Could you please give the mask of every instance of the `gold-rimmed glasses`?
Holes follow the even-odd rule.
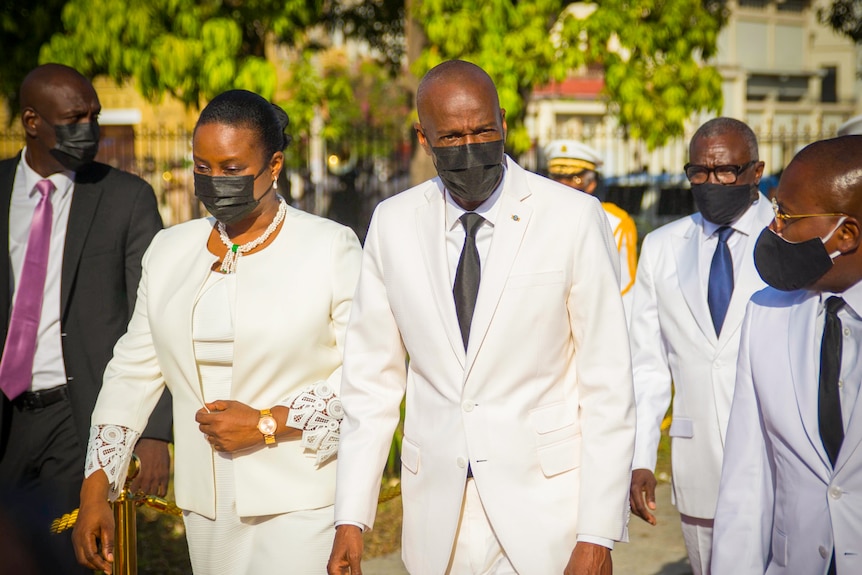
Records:
[[[784,225],[795,220],[813,217],[841,217],[839,216],[849,217],[848,214],[842,213],[827,213],[805,214],[792,215],[784,213],[774,197],[771,200],[774,215],[774,219]]]

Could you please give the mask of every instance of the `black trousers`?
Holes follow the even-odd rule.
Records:
[[[52,520],[72,511],[78,507],[80,490],[83,479],[86,446],[81,445],[76,433],[70,401],[66,398],[46,407],[32,408],[12,405],[4,417],[8,435],[6,447],[0,459],[0,554],[3,558],[3,570],[10,568],[8,572],[30,575],[67,574],[72,575],[93,573],[77,564],[71,541],[71,529],[59,534],[49,533]]]

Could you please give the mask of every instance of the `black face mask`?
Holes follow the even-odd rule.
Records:
[[[697,208],[706,220],[720,226],[729,225],[742,216],[757,196],[757,191],[754,185],[749,184],[737,185],[728,185],[709,183],[691,185],[691,189]]]
[[[829,254],[824,245],[843,222],[843,218],[825,239],[817,237],[798,243],[790,242],[768,228],[762,231],[755,244],[754,257],[755,266],[763,281],[775,289],[783,291],[793,291],[811,286],[831,269],[834,258],[840,256],[840,252]]]
[[[438,174],[446,187],[453,196],[469,203],[482,202],[491,195],[501,179],[503,170],[504,140],[447,147],[431,147],[435,160],[435,165]]]
[[[50,150],[50,154],[65,167],[71,170],[76,171],[93,162],[98,152],[100,135],[99,125],[95,122],[79,123],[53,126],[55,131],[56,141],[54,148]]]
[[[209,212],[220,222],[227,225],[240,221],[257,207],[260,201],[254,198],[254,182],[266,169],[262,171],[256,176],[247,175],[241,176],[221,176],[217,177],[194,173],[195,196],[201,201]]]

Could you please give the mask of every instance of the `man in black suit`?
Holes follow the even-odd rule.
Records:
[[[0,266],[0,387],[0,517],[12,520],[22,543],[38,550],[34,558],[42,572],[63,573],[86,572],[76,563],[68,534],[47,537],[51,517],[76,509],[85,465],[91,415],[114,344],[125,331],[134,306],[143,253],[162,225],[152,187],[137,177],[93,161],[98,148],[100,103],[92,84],[74,69],[49,63],[32,70],[20,87],[21,118],[26,135],[26,147],[17,157],[0,162]],[[32,284],[22,278],[29,243],[38,244],[32,237],[41,196],[51,199],[50,236],[38,328],[35,332],[35,351],[26,358],[25,369],[9,367],[21,363],[21,322],[13,321],[16,301]],[[165,395],[135,449],[142,463],[141,475],[133,487],[164,496],[169,476],[168,442],[171,438],[170,396]]]

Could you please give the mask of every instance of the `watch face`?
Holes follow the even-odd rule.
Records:
[[[271,417],[263,417],[259,420],[258,427],[260,432],[265,435],[270,435],[274,434],[277,428],[277,424],[274,418],[270,416]]]

